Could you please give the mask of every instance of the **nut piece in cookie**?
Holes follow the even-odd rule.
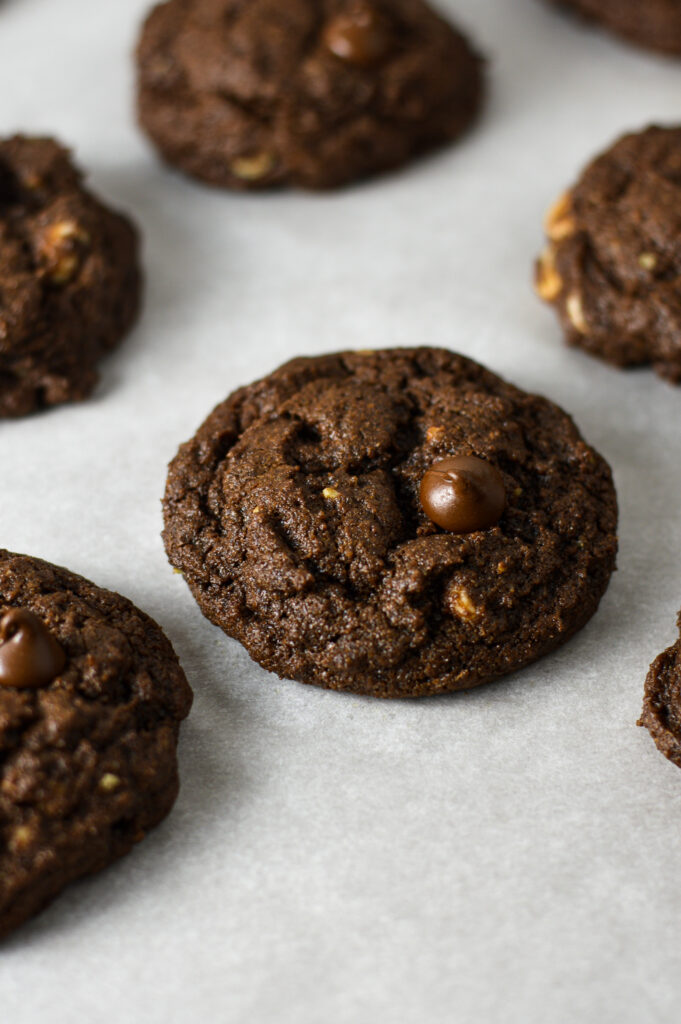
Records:
[[[129,220],[100,203],[85,187],[66,150],[52,140],[18,136],[0,141],[0,417],[18,416],[59,403],[85,399],[97,383],[97,363],[104,354],[120,342],[137,317],[141,289],[137,232]]]
[[[608,465],[581,437],[568,415],[544,398],[526,394],[470,360],[440,349],[419,348],[360,352],[296,359],[225,399],[171,463],[164,502],[164,540],[171,564],[180,570],[205,615],[244,645],[256,662],[286,678],[379,697],[412,697],[472,687],[523,667],[564,642],[594,614],[616,562],[616,498]]]
[[[681,383],[681,128],[651,127],[639,133],[626,135],[588,165],[577,183],[551,206],[544,221],[549,243],[535,265],[535,287],[540,298],[554,306],[568,342],[621,368],[651,364],[657,373],[673,383]]]
[[[642,714],[637,724],[648,729],[659,750],[676,765],[681,768],[681,637],[669,648],[658,656],[651,665],[646,679]],[[679,630],[681,635],[681,612],[678,621]]]
[[[0,938],[48,904],[70,881],[99,870],[126,852],[170,811],[178,790],[176,751],[179,726],[191,706],[191,692],[171,645],[155,622],[121,596],[105,590],[68,571],[36,559],[0,550]]]
[[[331,188],[400,166],[416,155],[455,139],[467,129],[479,111],[484,90],[482,62],[464,36],[420,0],[228,0],[168,0],[152,9],[144,25],[137,52],[139,121],[166,160],[189,174],[222,187],[251,189],[287,185],[316,189]]]
[[[681,4],[676,0],[550,0],[552,2],[571,9],[578,14],[600,24],[637,45],[676,55],[681,55]]]

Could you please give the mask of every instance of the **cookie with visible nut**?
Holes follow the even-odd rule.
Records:
[[[596,22],[638,45],[675,55],[681,55],[681,4],[676,0],[551,0],[556,4],[571,9],[580,15]]]
[[[170,811],[178,791],[176,747],[180,723],[189,711],[192,694],[172,647],[156,623],[121,596],[98,587],[79,576],[41,560],[0,550],[0,938],[44,907],[71,881],[100,869],[127,852]]]
[[[575,186],[560,196],[544,218],[548,242],[535,267],[535,284],[538,295],[556,309],[568,342],[621,368],[649,364],[665,379],[681,384],[681,128],[652,127],[638,133],[626,135],[588,165]]]
[[[637,724],[648,729],[658,749],[675,764],[681,768],[681,636],[676,642],[657,657],[651,665],[646,679],[642,714]],[[678,619],[678,627],[681,635],[681,612]]]
[[[101,357],[119,343],[138,315],[141,287],[137,232],[128,219],[101,204],[83,185],[79,171],[72,164],[68,152],[53,140],[17,136],[0,141],[0,417],[20,416],[48,406],[87,398],[97,382],[96,366]]]
[[[137,50],[139,121],[166,160],[189,174],[219,186],[244,189],[289,185],[317,189],[334,187],[399,166],[417,154],[457,138],[470,124],[480,108],[483,91],[482,62],[466,39],[420,0],[248,0],[170,0],[155,7],[146,20]]]
[[[568,415],[546,399],[524,393],[469,359],[436,348],[359,352],[295,359],[261,380],[234,393],[213,411],[192,440],[182,446],[170,467],[164,503],[164,539],[169,559],[182,573],[205,616],[244,645],[253,659],[284,678],[380,697],[413,697],[473,687],[523,667],[563,643],[593,615],[615,565],[617,505],[610,470],[602,458],[583,440]]]

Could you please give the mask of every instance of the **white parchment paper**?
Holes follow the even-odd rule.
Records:
[[[0,948],[0,1020],[5,1024],[180,1024],[197,1021],[245,1024],[640,1024],[676,1021],[681,993],[681,774],[636,726],[647,665],[676,635],[674,620],[681,601],[681,393],[644,372],[623,374],[562,346],[556,321],[531,293],[531,263],[542,242],[542,212],[585,162],[622,131],[681,118],[681,64],[631,49],[530,0],[443,0],[441,7],[467,28],[490,59],[490,101],[483,121],[465,141],[397,175],[332,195],[233,196],[198,186],[161,167],[133,123],[130,55],[148,0],[0,0],[0,131],[52,132],[73,147],[94,188],[135,217],[144,232],[148,292],[142,323],[103,368],[102,386],[90,402],[0,426],[0,544],[67,566],[126,595],[159,620],[175,644],[197,696],[180,744],[182,791],[173,815],[123,862],[70,890]],[[183,582],[167,565],[158,532],[166,463],[219,399],[295,354],[417,343],[457,348],[517,383],[560,402],[613,466],[621,504],[620,567],[595,619],[561,651],[510,679],[466,694],[417,702],[384,703],[325,692],[269,676],[200,615]]]

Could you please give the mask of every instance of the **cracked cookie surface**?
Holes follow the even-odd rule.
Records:
[[[638,724],[647,728],[659,750],[681,769],[681,639],[658,656],[652,664],[646,679],[642,714]],[[679,630],[681,634],[681,613],[678,619]]]
[[[171,646],[157,624],[123,597],[100,588],[71,572],[31,557],[0,551],[0,655],[3,671],[0,681],[0,937],[6,934],[53,899],[69,882],[102,868],[124,854],[170,811],[178,790],[176,747],[179,725],[190,709],[191,691]],[[5,621],[24,616],[35,623],[62,655],[53,663],[54,679],[29,679],[17,671],[17,658],[5,654],[15,640],[4,628]],[[21,665],[31,661],[31,642],[24,637]]]
[[[145,23],[138,48],[140,122],[167,161],[191,175],[217,185],[236,188],[258,188],[287,184],[311,188],[330,188],[401,165],[414,155],[458,137],[478,112],[483,92],[482,63],[463,36],[419,0],[220,0],[170,0],[153,9]]]
[[[537,294],[555,307],[568,342],[619,367],[651,364],[658,374],[672,382],[681,383],[681,128],[652,127],[639,133],[626,135],[587,166],[576,185],[562,196],[548,212],[545,223],[549,241],[535,268]]]
[[[108,209],[85,190],[67,151],[52,140],[17,136],[0,141],[0,417],[20,416],[50,405],[85,399],[97,383],[96,365],[102,356],[117,345],[137,317],[141,289],[137,233],[128,219]]]
[[[552,0],[553,3],[569,8],[615,32],[636,44],[672,54],[681,55],[681,4],[676,0],[596,0]]]
[[[593,615],[614,567],[616,551],[616,498],[608,465],[581,437],[568,415],[545,399],[522,392],[474,362],[443,350],[419,348],[294,359],[267,377],[234,393],[214,410],[191,441],[182,446],[170,467],[164,504],[166,550],[173,565],[181,570],[205,616],[245,645],[253,659],[282,676],[330,688],[387,697],[410,697],[461,689],[484,683],[526,665],[564,642]],[[425,515],[418,496],[422,478],[435,461],[452,456],[475,456],[498,469],[506,489],[506,507],[496,526],[460,535],[444,532]]]

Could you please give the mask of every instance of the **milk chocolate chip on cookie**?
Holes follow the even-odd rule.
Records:
[[[439,526],[454,533],[467,533],[485,529],[496,524],[504,511],[506,500],[504,480],[498,470],[490,463],[472,456],[457,456],[436,461],[427,471],[421,481],[420,494],[421,504],[427,516]]]
[[[97,382],[96,364],[105,353],[117,345],[137,317],[141,287],[137,233],[128,219],[104,206],[83,187],[80,173],[75,169],[66,150],[52,140],[17,136],[0,142],[0,417],[18,416],[59,403],[85,399]]]
[[[0,937],[6,934],[53,899],[71,881],[102,868],[125,853],[168,813],[178,792],[176,752],[179,725],[190,709],[191,692],[169,641],[153,621],[123,597],[99,588],[77,575],[34,558],[0,551]]]
[[[140,122],[167,161],[192,175],[217,185],[235,188],[260,188],[283,184],[327,189],[398,166],[417,154],[457,138],[470,124],[480,108],[483,91],[482,62],[466,39],[420,0],[227,0],[169,0],[153,9],[144,25],[138,49]]]
[[[583,440],[568,415],[544,398],[524,393],[472,361],[443,350],[416,348],[295,359],[261,380],[236,392],[219,405],[171,463],[164,504],[166,549],[173,565],[180,569],[206,617],[244,644],[253,658],[279,675],[334,689],[385,697],[412,697],[477,686],[524,666],[561,644],[586,623],[596,609],[615,564],[617,507],[610,471],[603,459]]]
[[[61,671],[65,665],[66,657],[63,650],[38,617],[26,609],[11,609],[0,617],[0,685],[16,688],[39,688],[50,683]]]
[[[641,133],[626,135],[587,166],[576,185],[559,197],[544,219],[548,242],[536,265],[536,289],[540,297],[555,307],[568,342],[621,368],[649,364],[662,376],[673,383],[681,383],[681,128],[651,127]]]

